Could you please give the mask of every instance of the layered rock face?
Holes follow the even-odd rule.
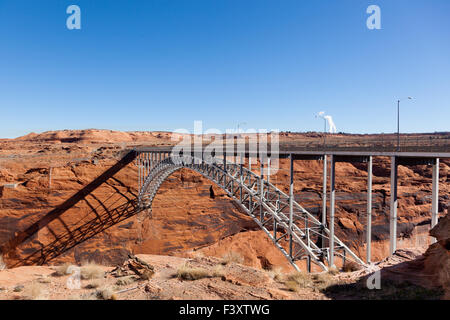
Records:
[[[434,285],[442,287],[445,291],[445,295],[444,299],[450,299],[450,214],[448,214],[442,218],[436,226],[430,231],[430,235],[436,238],[437,242],[431,245],[425,253],[424,256],[424,270],[426,274],[432,275],[432,281]]]
[[[58,263],[64,261],[94,260],[106,264],[120,263],[129,253],[183,255],[196,248],[204,254],[220,257],[230,251],[239,251],[244,257],[245,263],[259,268],[289,267],[283,256],[265,235],[217,186],[200,175],[185,169],[177,172],[164,183],[154,201],[152,211],[134,215],[133,207],[137,192],[137,169],[134,163],[127,166],[59,217],[5,256],[8,265]],[[89,139],[77,140],[79,136],[66,133],[53,144],[54,134],[50,133],[36,141],[32,138],[3,141],[0,156],[0,197],[0,244],[4,243],[17,232],[40,220],[52,209],[86,185],[115,163],[125,150],[141,139],[127,137],[123,143],[116,142],[96,144],[102,138],[96,137],[94,143],[89,143]],[[431,168],[425,166],[399,167],[399,247],[427,247],[430,239],[428,232],[431,214]],[[362,257],[365,257],[365,235],[367,176],[365,164],[337,163],[336,168],[336,234]],[[390,172],[389,158],[374,158],[373,261],[380,260],[388,255],[389,220]],[[322,209],[322,163],[318,161],[295,161],[295,199],[312,213],[320,216]],[[441,185],[439,209],[441,215],[447,212],[450,200],[448,180],[449,162],[441,161]],[[270,177],[272,183],[287,193],[289,172],[287,161],[280,160],[280,170]],[[170,143],[169,138],[161,134],[152,137],[149,145]],[[209,186],[214,188],[215,199],[210,197]],[[115,133],[110,138],[123,139]]]
[[[210,182],[200,176],[185,170],[177,172],[165,182],[154,200],[152,210],[135,214],[133,201],[136,197],[137,174],[135,165],[129,165],[47,226],[42,228],[14,251],[4,258],[9,265],[56,263],[67,261],[80,262],[90,260],[107,265],[119,263],[130,253],[143,253],[168,254],[214,243],[221,238],[255,227],[248,217],[240,212],[218,187],[214,186],[215,198],[211,199],[209,195]],[[85,163],[53,171],[52,187],[49,191],[47,179],[37,174],[15,189],[4,189],[0,222],[0,235],[2,244],[17,232],[38,221],[52,208],[58,205],[61,200],[69,197],[82,186],[101,173],[101,169],[112,165],[112,161],[106,161],[96,165]]]

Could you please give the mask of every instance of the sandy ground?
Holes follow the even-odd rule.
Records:
[[[114,272],[115,268],[96,265],[90,269],[94,268],[96,276],[92,279],[81,279],[78,287],[74,287],[76,276],[72,275],[58,275],[54,273],[62,268],[57,266],[29,266],[0,271],[0,300],[20,300],[24,299],[43,300],[166,300],[184,299],[189,300],[280,300],[381,299],[444,299],[444,292],[423,280],[424,276],[415,267],[422,253],[415,250],[400,250],[396,255],[367,269],[344,273],[325,272],[313,274],[285,272],[278,270],[267,271],[250,267],[231,261],[209,257],[186,258],[155,255],[138,255],[137,257],[153,267],[154,273],[150,279],[143,279],[136,274],[121,276]],[[373,275],[375,270],[381,270],[380,288],[367,288],[368,278]],[[204,275],[195,280],[187,280],[178,275],[184,270],[189,274],[200,273]],[[81,265],[81,275],[85,274]]]

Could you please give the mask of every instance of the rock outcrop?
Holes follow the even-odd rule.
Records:
[[[450,213],[447,216],[443,217],[435,227],[430,231],[430,235],[436,238],[438,241],[430,246],[424,255],[424,270],[427,274],[432,275],[432,282],[436,285],[441,287],[446,291],[445,299],[450,299]]]

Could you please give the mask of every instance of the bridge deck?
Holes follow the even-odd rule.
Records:
[[[267,147],[267,156],[277,156],[280,158],[286,158],[290,155],[297,156],[321,156],[325,155],[346,156],[374,156],[393,157],[416,158],[450,158],[450,149],[439,151],[389,151],[365,150],[359,150],[358,148],[354,148],[354,150],[347,151],[337,150],[298,150],[294,149],[284,150],[282,146],[279,146],[281,150],[275,152],[270,150],[270,146]],[[144,152],[163,152],[168,153],[172,152],[173,147],[139,147],[132,150],[139,153]],[[242,153],[236,150],[229,152],[225,148],[227,156],[238,156]],[[259,153],[246,151],[242,154],[246,157],[252,156],[253,157],[257,157]],[[201,152],[201,150],[191,148],[191,153],[197,152]]]

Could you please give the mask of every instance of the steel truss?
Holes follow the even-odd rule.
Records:
[[[217,158],[201,159],[190,156],[176,157],[170,157],[168,153],[150,152],[140,152],[137,157],[139,190],[138,203],[140,210],[151,210],[152,202],[162,184],[172,173],[183,168],[187,168],[199,173],[219,186],[247,213],[268,236],[296,270],[300,270],[294,261],[306,259],[308,270],[311,271],[311,262],[326,271],[333,265],[333,258],[330,266],[330,242],[330,230],[315,217],[293,199],[293,183],[291,177],[291,193],[287,195],[271,183],[248,169],[244,165]],[[363,261],[355,254],[340,240],[334,235],[334,255],[342,258],[344,262],[347,258],[361,265],[365,265]]]

